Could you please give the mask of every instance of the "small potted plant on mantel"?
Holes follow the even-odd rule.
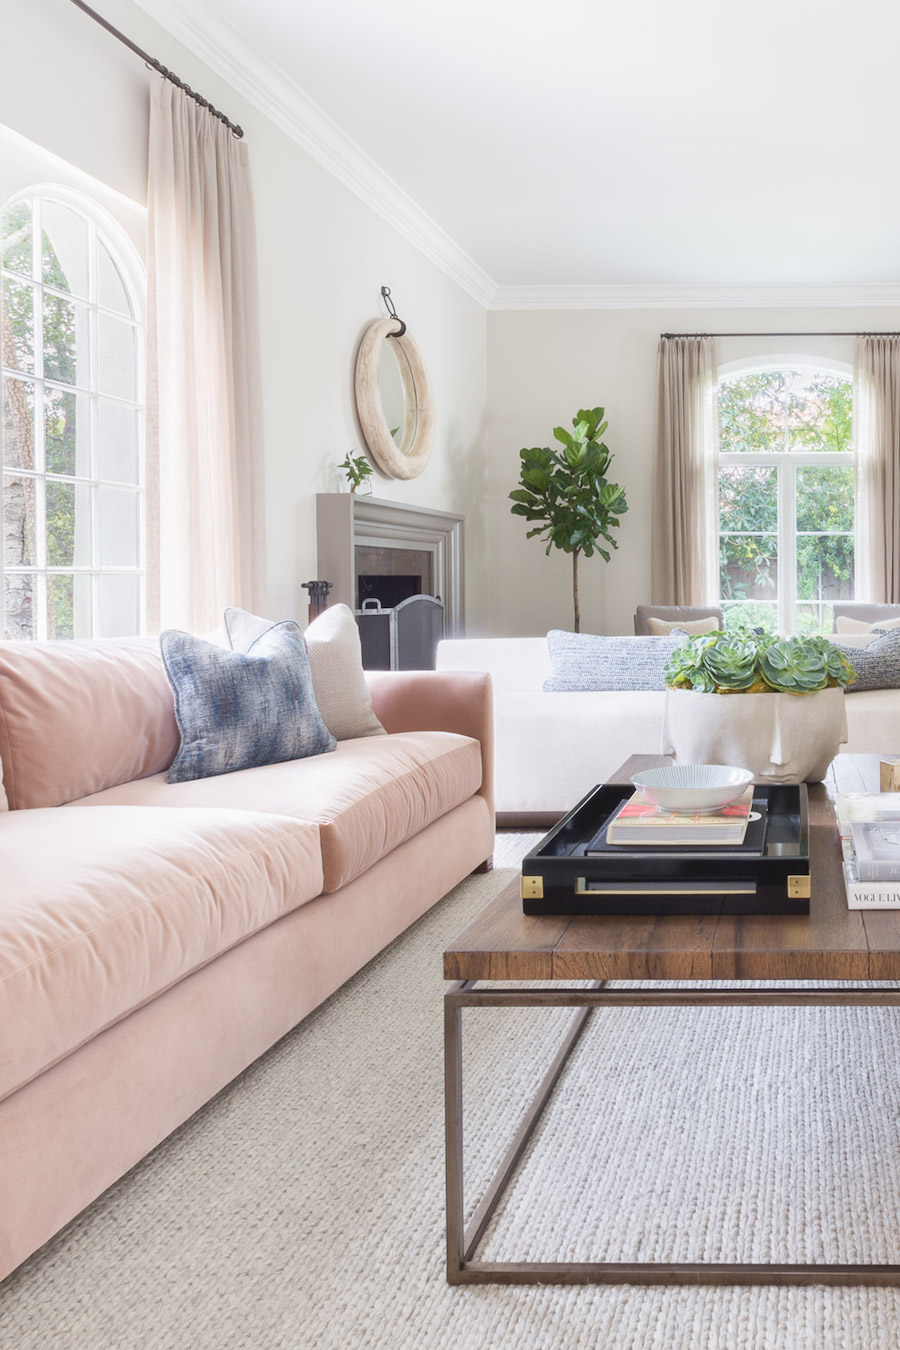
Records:
[[[355,456],[350,451],[338,467],[344,471],[352,493],[371,494],[372,486],[369,479],[373,471],[370,463],[362,456]]]
[[[760,783],[791,783],[822,780],[840,745],[848,739],[844,691],[857,674],[845,655],[824,637],[781,639],[768,633],[718,631],[689,638],[674,651],[663,672],[667,688],[661,750],[682,763],[716,763],[748,768]]]

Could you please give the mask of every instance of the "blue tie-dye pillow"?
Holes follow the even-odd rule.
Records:
[[[300,628],[291,620],[271,626],[246,652],[233,652],[178,630],[164,630],[159,639],[166,674],[174,692],[176,718],[181,737],[181,746],[166,776],[168,782],[177,783],[333,751],[337,743],[322,720],[314,698],[305,642]]]

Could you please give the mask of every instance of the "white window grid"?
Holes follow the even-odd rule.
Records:
[[[10,283],[31,286],[33,302],[33,372],[16,371],[2,364],[2,380],[18,379],[32,388],[34,400],[34,467],[30,469],[6,467],[0,418],[0,460],[3,484],[10,477],[35,480],[35,565],[10,566],[0,548],[0,632],[5,631],[5,600],[4,575],[29,575],[35,578],[34,636],[39,640],[48,637],[48,578],[56,575],[88,578],[90,583],[90,635],[101,631],[101,577],[118,575],[138,577],[140,632],[146,626],[146,547],[144,523],[145,472],[143,372],[143,330],[137,298],[125,269],[118,262],[114,240],[90,216],[73,205],[68,193],[58,199],[48,192],[37,195],[22,193],[16,200],[29,200],[32,210],[32,269],[30,277],[0,268],[0,288]],[[42,203],[59,201],[85,218],[88,231],[88,280],[86,297],[59,289],[42,280]],[[90,565],[49,566],[47,558],[46,484],[56,482],[88,489],[91,499]],[[88,410],[90,469],[89,475],[51,473],[46,470],[44,399],[47,389],[81,397]],[[86,370],[87,382],[70,384],[44,376],[43,297],[51,296],[83,306],[86,313],[88,334],[86,363],[79,349],[79,372]],[[136,420],[137,484],[101,477],[99,419],[101,400],[129,410]],[[101,565],[101,493],[105,487],[135,495],[137,562],[134,566]],[[123,398],[99,389],[99,325],[104,315],[133,328],[135,399]],[[132,311],[130,317],[99,303],[99,264],[101,243],[115,264]]]
[[[797,597],[797,539],[803,537],[824,536],[854,537],[854,531],[795,531],[797,471],[803,467],[856,466],[856,457],[853,451],[801,451],[782,450],[765,452],[720,452],[718,463],[720,469],[735,466],[762,466],[776,469],[777,522],[775,531],[717,531],[717,538],[727,535],[738,537],[776,537],[778,546],[777,559],[778,576],[777,600],[719,600],[729,606],[769,603],[777,605],[777,630],[785,635],[795,632],[798,608],[819,602]]]

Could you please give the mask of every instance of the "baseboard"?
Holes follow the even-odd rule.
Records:
[[[501,829],[548,830],[558,822],[564,815],[565,811],[540,811],[536,812],[496,812],[496,827]]]

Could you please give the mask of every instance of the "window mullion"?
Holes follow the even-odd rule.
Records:
[[[778,493],[779,543],[779,628],[785,636],[796,632],[796,466],[790,460],[784,459],[779,468]]]

